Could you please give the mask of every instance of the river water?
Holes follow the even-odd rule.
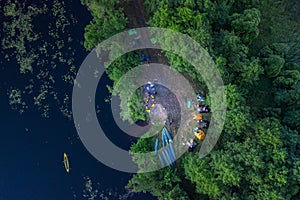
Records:
[[[72,120],[70,120],[63,116],[56,104],[53,100],[46,100],[50,107],[50,118],[45,118],[41,116],[41,112],[32,105],[32,99],[24,97],[29,107],[24,113],[19,114],[18,110],[12,110],[8,98],[7,91],[12,87],[21,87],[28,82],[28,75],[20,75],[17,63],[13,60],[8,62],[1,55],[0,80],[0,123],[1,127],[0,152],[0,200],[34,200],[87,199],[95,194],[95,199],[102,199],[106,197],[109,199],[119,199],[120,195],[126,195],[127,192],[124,187],[132,176],[131,174],[120,172],[107,167],[93,157],[85,148],[78,137]],[[112,84],[108,77],[104,75],[100,81],[96,99],[99,111],[99,121],[105,121],[102,124],[103,128],[109,130],[109,138],[115,143],[125,149],[129,149],[130,145],[137,140],[122,132],[115,124],[110,109],[110,104],[103,100],[109,96],[106,86]],[[72,37],[76,38],[72,48],[76,50],[75,57],[75,63],[78,67],[88,53],[82,46],[84,27],[91,20],[91,16],[85,7],[81,5],[79,0],[72,0],[65,4],[66,10],[72,11],[78,22],[72,31]],[[65,93],[71,95],[72,91],[72,87],[63,85],[59,80],[55,83],[56,91],[60,94]],[[71,169],[70,173],[66,173],[62,161],[64,152],[68,153]],[[134,194],[126,199],[157,199],[148,194]],[[47,21],[45,17],[35,22],[35,26],[43,27]],[[60,73],[59,69],[54,73]],[[34,84],[38,84],[37,80]]]

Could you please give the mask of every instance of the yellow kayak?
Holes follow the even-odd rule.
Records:
[[[69,173],[70,169],[70,167],[68,157],[66,153],[64,153],[63,156],[63,161],[66,172]]]

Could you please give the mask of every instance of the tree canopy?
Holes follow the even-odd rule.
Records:
[[[283,33],[289,36],[296,35],[300,32],[299,26],[294,23],[293,17],[299,20],[299,14],[291,10],[292,6],[279,7],[278,5],[291,4],[286,0],[280,0],[275,4],[268,0],[259,1],[235,0],[218,1],[178,0],[171,1],[165,0],[145,0],[143,4],[149,18],[147,23],[151,26],[168,28],[189,35],[207,50],[215,62],[225,83],[227,95],[227,109],[225,125],[220,138],[217,144],[209,155],[200,159],[197,153],[185,153],[176,163],[176,167],[167,167],[161,170],[144,174],[135,174],[127,186],[137,192],[149,192],[160,199],[291,199],[299,197],[300,167],[299,153],[300,109],[300,40],[291,39],[287,40]],[[85,1],[89,6],[94,17],[93,21],[87,26],[85,38],[85,47],[89,49],[112,33],[123,30],[126,26],[124,14],[121,7],[117,7],[116,11],[111,12],[117,1],[107,4],[107,11],[100,6],[96,8],[102,1]],[[204,84],[200,74],[196,73],[187,61],[169,52],[163,52],[168,59],[170,66],[176,70],[183,73],[196,85]],[[152,150],[154,141],[150,139],[140,139],[130,150],[138,153]],[[115,81],[132,66],[117,63],[109,72],[109,76]],[[286,22],[291,22],[296,28],[282,30]],[[124,61],[134,61],[133,54],[128,54]],[[294,6],[300,8],[299,2],[293,0]],[[271,29],[270,35],[265,29]],[[210,93],[203,85],[205,92]],[[267,19],[276,20],[271,22]]]

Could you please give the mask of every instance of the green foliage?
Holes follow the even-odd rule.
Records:
[[[176,30],[189,35],[198,42],[205,47],[209,45],[211,38],[209,32],[210,30],[207,19],[204,15],[199,12],[183,6],[184,7],[179,7],[171,10],[165,7],[160,8],[154,15],[149,22],[150,25],[153,26],[169,28],[173,30]]]
[[[123,120],[127,120],[132,123],[138,120],[145,120],[146,118],[144,105],[142,104],[143,98],[140,90],[128,95],[128,90],[130,89],[135,92],[136,88],[134,84],[124,81],[128,84],[120,85],[118,82],[123,75],[131,69],[139,65],[139,57],[134,53],[130,52],[130,53],[124,55],[118,58],[108,67],[106,71],[110,79],[114,81],[114,88],[117,87],[117,93],[113,94],[119,96],[121,101],[120,104],[121,112],[120,114]],[[138,76],[138,74],[135,75]]]
[[[264,59],[263,61],[264,63],[265,71],[268,77],[275,77],[280,74],[281,70],[284,66],[285,61],[281,56],[277,55],[270,55],[269,57]]]
[[[110,79],[114,81],[114,83],[117,83],[124,74],[131,69],[139,65],[139,57],[137,54],[130,52],[118,58],[108,67],[106,71]]]
[[[275,101],[277,106],[281,107],[282,111],[281,115],[283,123],[288,126],[294,130],[300,131],[299,121],[300,97],[300,85],[299,80],[300,70],[299,66],[300,60],[297,55],[298,49],[295,45],[299,44],[297,43],[292,45],[287,54],[287,50],[282,53],[282,55],[285,55],[286,59],[285,58],[286,64],[284,70],[280,74],[273,82],[275,86],[279,87],[275,94]],[[281,49],[283,48],[278,48]]]
[[[145,153],[153,150],[153,145],[151,145],[151,139],[143,137],[143,138],[140,139],[136,142],[138,143],[133,144],[130,149],[130,152],[137,153]]]
[[[259,26],[260,20],[260,11],[255,8],[251,8],[253,9],[248,9],[244,10],[242,14],[236,13],[234,13],[231,17],[231,24],[236,34],[240,36],[243,42],[249,44],[256,38],[258,37],[259,33],[258,24]]]
[[[295,128],[299,131],[300,123],[300,110],[292,109],[293,110],[286,111],[284,114],[283,122],[290,126],[290,127],[294,127]]]
[[[243,65],[243,69],[241,71],[241,75],[240,73],[242,83],[251,84],[257,85],[257,81],[259,81],[260,77],[260,75],[262,75],[264,71],[263,67],[260,65],[259,60],[260,59],[256,59],[252,61],[247,65]]]
[[[119,1],[102,0],[102,1],[86,0],[81,2],[87,4],[93,16],[93,20],[90,24],[86,26],[85,30],[84,39],[84,45],[87,50],[90,50],[104,40],[112,36],[121,31],[125,30],[126,20],[125,15],[124,17],[123,9],[119,8],[120,9],[115,9],[115,4],[119,2]]]
[[[137,165],[137,166],[142,168],[145,167],[145,163],[147,163],[150,161],[146,160],[145,156],[140,156],[140,154],[147,153],[153,151],[153,144],[154,142],[152,138],[150,137],[146,137],[150,135],[146,133],[136,143],[132,145],[129,152],[131,153],[135,153],[137,154],[132,154],[132,159]]]
[[[242,69],[242,66],[243,62],[247,60],[247,56],[249,51],[248,47],[242,43],[241,39],[232,32],[224,31],[222,33],[221,31],[222,40],[221,42],[220,53],[227,59],[229,67],[231,67],[233,71],[238,71]]]
[[[189,199],[186,193],[183,189],[182,190],[178,184],[172,189],[172,190],[167,193],[166,197],[163,197],[162,200],[189,200]]]
[[[249,125],[242,140],[229,142],[225,141],[223,149],[214,151],[208,156],[203,159],[199,159],[196,155],[189,155],[184,157],[183,165],[187,178],[196,184],[197,191],[203,194],[207,194],[212,198],[219,198],[222,196],[229,198],[237,197],[239,199],[283,199],[290,198],[293,194],[289,193],[290,188],[295,187],[295,182],[289,182],[290,175],[299,171],[288,170],[294,165],[287,161],[289,152],[288,152],[282,139],[281,128],[279,121],[273,118],[266,118],[251,124],[252,126]],[[291,139],[291,135],[284,137]],[[291,162],[298,162],[296,160]],[[239,191],[238,193],[233,191]],[[299,144],[299,139],[297,143]]]
[[[245,101],[238,91],[237,87],[233,85],[229,85],[226,87],[227,101],[227,110],[228,108],[226,115],[225,125],[224,129],[228,135],[230,137],[243,134],[244,132],[247,128],[247,126],[250,122],[249,108],[244,105]]]
[[[290,90],[281,89],[276,92],[275,100],[277,103],[278,104],[285,104],[285,107],[299,107],[300,105],[300,86],[299,81],[298,83],[292,86]]]
[[[203,159],[199,159],[198,155],[192,155],[192,154],[184,157],[184,159],[182,160],[184,172],[185,172],[186,178],[190,180],[196,184],[196,192],[203,194],[207,194],[209,196],[213,198],[219,196],[220,194],[220,184],[217,180],[213,178],[214,174],[213,175],[213,170],[211,170],[209,164],[208,164],[211,160],[210,158],[206,157]]]
[[[299,184],[300,176],[300,168],[299,151],[298,147],[299,147],[300,140],[299,135],[297,131],[293,131],[287,127],[283,127],[282,132],[283,132],[284,142],[284,147],[288,150],[288,154],[287,163],[289,163],[289,172],[290,176],[288,178],[288,183],[289,181],[290,185],[288,188],[288,190],[291,195],[291,196],[297,194],[300,188],[298,182]],[[298,184],[298,186],[295,185]]]
[[[267,43],[257,56],[254,52],[260,51],[252,44],[261,39],[259,35],[260,27],[266,24],[266,17],[261,15],[261,6],[265,1],[261,4],[257,1],[229,1],[217,2],[209,1],[197,2],[192,0],[184,2],[177,1],[167,2],[152,1],[152,6],[147,0],[145,4],[150,7],[149,12],[154,16],[149,20],[152,26],[167,27],[188,34],[199,42],[207,41],[208,49],[215,59],[216,64],[226,83],[234,82],[226,86],[227,96],[227,114],[222,139],[211,153],[206,158],[199,159],[196,153],[184,155],[181,162],[185,177],[195,184],[196,193],[208,195],[209,199],[289,199],[299,191],[299,167],[294,167],[299,163],[297,149],[299,142],[298,132],[300,127],[299,108],[300,101],[299,82],[299,60],[296,53],[290,56],[292,52],[299,52],[295,46],[293,51],[290,51],[290,45],[280,42]],[[194,80],[197,76],[190,68],[190,64],[170,53],[166,53],[171,65],[179,72],[187,72]],[[200,31],[196,24],[200,21],[205,24],[204,28],[208,36],[194,34],[193,30]],[[195,19],[199,16],[199,20],[192,21],[191,16]],[[277,119],[263,116],[277,116]],[[273,101],[273,92],[275,92],[275,101]],[[282,124],[286,125],[290,128],[284,128]],[[200,10],[200,14],[197,13],[196,9]],[[158,7],[156,11],[154,4]],[[292,147],[287,147],[290,143]],[[210,38],[206,40],[202,38]]]
[[[143,97],[140,90],[137,90],[132,96],[128,104],[131,119],[135,122],[136,121],[141,120],[145,121],[146,120],[146,116],[145,109],[143,103]]]
[[[172,168],[167,167],[157,171],[146,173],[141,173],[137,174],[131,179],[126,187],[127,188],[131,188],[135,192],[149,192],[153,195],[158,197],[160,199],[168,199],[169,197],[173,198],[175,194],[182,194],[184,195],[182,199],[187,199],[187,195],[181,190],[178,187],[178,183],[180,182],[180,178],[177,174],[177,170]]]
[[[206,15],[202,14],[199,10],[194,10],[188,6],[188,1],[184,6],[179,6],[173,9],[169,9],[165,4],[160,7],[154,14],[152,18],[148,22],[151,26],[168,28],[174,30],[179,31],[192,37],[196,41],[200,44],[205,47],[209,46],[211,42],[210,29]],[[166,55],[168,59],[171,66],[175,69],[180,72],[186,72],[193,78],[200,77],[196,72],[192,66],[191,68],[189,63],[182,58],[177,56],[172,53],[168,52],[164,55]],[[193,5],[192,1],[189,2]],[[201,77],[199,81],[202,81]]]
[[[296,70],[285,70],[275,79],[273,83],[278,86],[282,86],[286,88],[290,88],[289,87],[297,84],[300,79],[300,72]]]
[[[287,55],[290,49],[290,46],[288,44],[284,43],[274,43],[270,45],[270,47],[273,51],[275,54],[279,55],[283,56],[282,57]]]
[[[214,59],[226,85],[227,99],[227,108],[226,119],[222,137],[213,151],[204,158],[200,159],[197,154],[190,153],[184,155],[178,167],[180,172],[173,168],[167,168],[154,172],[135,175],[126,187],[131,188],[136,192],[149,192],[160,199],[189,199],[179,178],[184,178],[194,184],[195,190],[188,196],[202,195],[210,199],[290,199],[299,192],[300,171],[299,167],[300,87],[300,71],[299,43],[292,38],[287,38],[300,32],[299,25],[294,23],[294,28],[289,29],[281,17],[289,22],[298,21],[287,17],[298,15],[285,13],[287,6],[283,5],[288,1],[280,0],[275,3],[268,0],[258,1],[236,0],[216,1],[206,0],[202,1],[192,0],[185,1],[177,0],[172,1],[146,0],[144,4],[150,17],[148,25],[167,28],[179,31],[190,36],[206,48]],[[86,39],[86,47],[91,48],[106,37],[106,33],[114,32],[122,28],[122,13],[116,14],[120,20],[115,19],[112,23],[103,21],[103,17],[110,13],[104,9],[104,0],[97,3],[87,0],[95,21],[87,28]],[[187,61],[170,52],[164,52],[173,68],[188,75],[196,83],[201,84],[204,82]],[[117,81],[127,71],[131,68],[135,60],[133,54],[118,60],[107,71],[112,80]],[[132,152],[147,152],[152,150],[154,142],[152,138],[142,138],[130,148]],[[134,94],[132,103],[120,105],[139,112],[139,95]],[[101,30],[95,23],[110,25]],[[138,165],[142,165],[144,161],[134,158]],[[114,2],[105,7],[113,8]],[[182,51],[190,50],[183,45]],[[296,9],[299,3],[295,3]],[[127,115],[128,117],[139,117]]]
[[[260,50],[263,46],[272,44],[273,43],[289,43],[297,41],[297,35],[299,36],[300,31],[299,16],[299,12],[300,5],[299,1],[295,0],[280,0],[276,1],[270,0],[262,0],[257,3],[256,6],[261,12],[261,22],[259,27],[260,31],[260,34],[255,42],[254,40],[255,45],[254,50]]]

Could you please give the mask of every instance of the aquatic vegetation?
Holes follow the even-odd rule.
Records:
[[[34,61],[38,56],[39,55],[34,54],[31,50],[26,56],[20,55],[21,54],[16,55],[17,62],[19,63],[20,67],[20,73],[25,74],[27,72],[32,72],[33,70],[32,65]]]
[[[9,98],[9,103],[12,109],[14,110],[18,110],[21,114],[29,107],[27,105],[24,100],[23,102],[22,95],[22,93],[20,89],[14,88],[10,88],[7,93]]]
[[[70,101],[66,101],[65,96],[66,92],[71,93],[71,91],[58,92],[56,88],[58,83],[73,84],[77,69],[78,64],[75,64],[77,61],[75,57],[75,49],[78,46],[82,47],[82,41],[74,40],[71,29],[76,25],[77,21],[72,12],[67,10],[64,1],[54,0],[48,0],[43,3],[33,4],[26,1],[21,2],[14,0],[7,1],[1,9],[3,12],[3,30],[4,36],[1,40],[2,51],[3,57],[8,61],[12,61],[16,60],[19,66],[20,74],[24,74],[24,79],[26,76],[27,82],[23,83],[24,87],[19,87],[20,93],[26,94],[25,98],[28,104],[37,107],[41,112],[42,116],[49,117],[50,109],[57,107],[61,112],[65,116],[70,120],[72,116]],[[36,26],[37,20],[45,17],[47,23],[44,27]],[[15,110],[22,109],[20,112],[24,112],[27,105],[22,108],[15,102],[12,104]],[[57,103],[57,106],[48,105],[51,98]]]
[[[83,197],[88,199],[90,200],[94,200],[96,196],[97,197],[98,196],[98,192],[99,192],[97,189],[93,190],[92,183],[91,179],[88,177],[84,177],[85,182],[86,180],[85,185],[85,189],[83,191]]]
[[[61,104],[60,110],[64,116],[68,118],[68,119],[72,119],[72,112],[69,108],[70,103],[71,104],[69,96],[66,94],[65,93],[65,97],[64,97],[62,105]]]
[[[39,34],[33,31],[33,18],[40,14],[44,13],[48,10],[45,4],[43,8],[38,8],[37,6],[33,5],[26,6],[25,3],[21,3],[15,0],[16,1],[7,1],[3,8],[4,21],[3,24],[3,31],[5,35],[1,41],[1,45],[3,49],[9,49],[14,51],[13,55],[9,55],[12,57],[16,56],[17,60],[20,65],[20,72],[25,73],[32,70],[32,64],[37,56],[35,53],[30,51],[31,48],[27,44],[35,41],[39,39]]]
[[[85,181],[85,186],[83,190],[83,194],[84,199],[92,200],[97,199],[103,200],[116,199],[124,199],[123,197],[129,196],[129,194],[127,193],[120,195],[117,194],[119,193],[112,191],[114,190],[108,190],[104,191],[99,189],[101,186],[99,182],[98,181],[95,185],[90,177],[83,177],[84,183]]]

